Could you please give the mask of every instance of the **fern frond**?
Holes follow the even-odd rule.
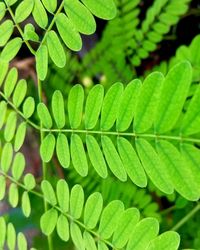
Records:
[[[189,46],[181,45],[176,51],[175,56],[170,59],[169,62],[164,61],[160,63],[161,64],[156,66],[152,69],[156,71],[161,71],[165,76],[171,67],[172,68],[174,65],[183,60],[187,60],[191,63],[193,70],[193,82],[198,82],[200,79],[199,67],[200,63],[200,53],[199,46],[198,46],[200,42],[200,35],[198,35],[194,37]],[[147,74],[150,72],[146,71],[146,75]]]
[[[169,32],[170,28],[178,22],[181,15],[183,15],[187,11],[189,3],[191,2],[191,0],[177,1],[169,0],[171,1],[165,0],[156,0],[153,4],[147,11],[145,20],[141,24],[141,28],[136,29],[135,35],[129,44],[128,48],[129,52],[128,51],[130,61],[134,66],[138,66],[141,64],[141,60],[148,57],[150,52],[154,51],[156,48],[158,43],[163,39],[163,35]]]
[[[116,177],[121,181],[125,181],[128,175],[135,184],[141,187],[145,187],[147,183],[147,176],[149,176],[158,189],[168,194],[172,193],[174,189],[187,199],[192,200],[198,200],[200,194],[198,186],[199,178],[199,171],[197,163],[192,162],[192,158],[190,158],[190,168],[186,167],[185,158],[189,159],[183,151],[183,147],[190,146],[193,153],[199,150],[193,145],[200,142],[199,138],[189,136],[199,133],[198,120],[199,122],[199,114],[197,106],[199,91],[196,94],[190,104],[187,112],[183,116],[182,111],[192,79],[192,71],[189,62],[182,62],[171,69],[165,78],[159,73],[152,73],[145,80],[142,86],[139,81],[135,80],[127,85],[124,91],[121,83],[114,84],[108,91],[103,99],[103,94],[102,87],[97,85],[91,91],[87,98],[85,108],[85,113],[82,117],[84,98],[84,92],[81,86],[77,85],[72,88],[69,94],[68,101],[68,113],[70,125],[69,129],[63,128],[64,124],[63,120],[65,112],[63,108],[59,112],[52,112],[57,125],[62,122],[62,126],[55,129],[51,127],[44,129],[47,134],[41,146],[41,155],[43,160],[47,162],[52,158],[57,139],[55,133],[62,137],[66,149],[58,155],[58,159],[65,158],[65,162],[70,163],[70,158],[66,159],[66,155],[72,155],[72,163],[76,171],[82,176],[86,176],[88,172],[88,164],[85,150],[83,142],[86,142],[86,146],[91,163],[99,175],[104,179],[107,175],[107,166]],[[56,110],[58,105],[62,100],[62,95],[56,91],[53,96],[52,103]],[[46,111],[42,116],[43,125],[49,115]],[[63,134],[68,134],[71,133],[70,142],[70,146],[68,146],[68,138]],[[133,95],[138,96],[135,100],[129,101]],[[84,116],[84,123],[80,129],[82,118]],[[100,124],[96,124],[100,115]],[[123,108],[126,101],[126,109]],[[191,183],[195,183],[191,189]],[[134,140],[131,144],[129,139]],[[116,129],[114,126],[116,121]],[[58,144],[57,148],[61,148]],[[130,164],[134,161],[134,165]]]
[[[64,44],[70,49],[74,51],[79,51],[82,46],[82,41],[79,33],[88,35],[94,33],[96,29],[96,23],[93,15],[108,20],[113,18],[116,14],[116,7],[113,0],[106,1],[106,5],[103,1],[99,1],[97,6],[95,1],[82,0],[82,4],[80,1],[62,0],[59,6],[56,0],[52,2],[44,0],[24,0],[17,4],[15,13],[12,8],[14,3],[6,0],[1,5],[1,18],[3,18],[7,11],[11,16],[12,20],[4,20],[0,26],[0,46],[4,46],[1,56],[2,59],[8,61],[12,60],[16,55],[20,49],[24,40],[27,46],[32,53],[32,54],[36,56],[36,67],[39,79],[43,80],[46,78],[48,65],[48,55],[57,66],[61,68],[65,66],[66,62],[66,56],[60,38],[61,38]],[[41,40],[37,39],[39,38],[33,27],[29,24],[26,25],[23,31],[20,25],[24,21],[31,15],[32,14],[34,20],[41,29],[45,31]],[[15,38],[11,40],[10,39],[14,29],[15,25],[20,33],[21,38]],[[39,45],[36,50],[31,46],[31,41],[37,42]],[[55,15],[49,24],[50,15]],[[53,30],[55,24],[57,31]]]
[[[1,233],[0,238],[0,248],[5,250],[7,245],[8,249],[14,249],[16,248],[20,250],[24,250],[27,249],[28,244],[26,238],[23,233],[19,232],[18,234],[16,231],[13,224],[12,223],[8,223],[8,225],[3,217],[0,217],[0,229]]]
[[[89,241],[96,248],[96,243],[99,249],[101,245],[113,247],[115,249],[123,249],[127,243],[126,249],[142,249],[148,246],[149,242],[155,238],[154,243],[158,244],[158,241],[165,235],[157,237],[159,224],[158,226],[156,219],[150,218],[146,218],[139,221],[139,212],[136,208],[132,208],[125,210],[123,203],[117,200],[111,202],[103,209],[103,199],[100,193],[96,192],[89,196],[85,203],[84,200],[84,194],[81,186],[75,184],[70,193],[68,187],[65,181],[61,180],[57,182],[56,194],[53,193],[53,189],[48,182],[44,181],[46,187],[43,191],[46,199],[53,205],[54,203],[54,208],[50,208],[41,218],[41,227],[44,233],[47,234],[51,233],[56,226],[59,236],[64,240],[68,240],[70,234],[75,245],[80,249],[84,249],[88,247]],[[178,248],[179,238],[177,234],[173,232],[168,232],[166,241],[169,241],[170,236],[174,235],[173,244],[174,249]],[[128,232],[130,227],[134,229],[130,238],[126,232]],[[49,231],[49,227],[44,226],[51,220],[51,232]],[[82,213],[83,215],[83,221],[79,223]],[[57,195],[58,205],[55,205]],[[139,237],[146,235],[140,240],[139,242]],[[61,222],[64,218],[65,225]],[[147,232],[147,228],[152,228]],[[66,223],[69,218],[70,222]],[[94,237],[97,239],[95,243]]]
[[[4,125],[6,117],[7,107],[9,105],[12,110],[9,115],[5,125],[5,129],[4,136],[6,141],[11,141],[14,136],[16,128],[17,115],[25,120],[27,123],[36,128],[40,128],[36,124],[32,123],[29,119],[33,114],[35,109],[35,102],[34,98],[30,96],[26,98],[27,88],[27,84],[26,80],[22,79],[18,80],[18,72],[16,68],[8,69],[8,63],[4,61],[0,61],[0,66],[1,70],[0,71],[1,75],[0,84],[0,88],[3,84],[3,89],[0,93],[1,99],[0,106],[1,112],[2,110],[2,115],[0,119],[0,129]],[[22,131],[26,129],[19,127],[20,131],[16,134],[23,134]]]
[[[139,66],[142,60],[148,57],[150,53],[157,49],[157,44],[163,40],[163,36],[168,33],[171,27],[177,23],[182,15],[187,11],[190,1],[171,1],[161,0],[155,1],[147,11],[145,19],[140,23],[138,16],[140,11],[138,6],[140,1],[136,0],[130,2],[126,0],[122,1],[117,0],[116,3],[118,10],[116,18],[108,22],[103,34],[102,38],[92,50],[84,57],[83,62],[84,69],[83,70],[86,75],[97,75],[103,73],[108,78],[107,82],[114,80],[108,76],[112,71],[112,75],[119,75],[116,80],[124,81],[126,78],[124,72],[131,77],[131,70],[120,65],[119,71],[116,62],[113,58],[117,57],[124,61],[128,58],[133,66]],[[132,77],[134,76],[134,72],[132,72]],[[130,78],[126,79],[130,81]]]
[[[82,177],[76,173],[73,169],[69,169],[68,180],[72,183],[80,184],[83,188],[87,197],[92,191],[96,191],[101,193],[104,198],[104,204],[108,205],[107,204],[112,201],[117,199],[122,201],[126,208],[131,207],[137,207],[140,211],[142,217],[154,217],[160,221],[161,217],[160,217],[158,204],[154,200],[151,193],[155,192],[155,190],[151,191],[139,188],[130,181],[123,183],[112,176],[108,176],[107,178],[102,180],[101,177],[97,176],[95,170],[90,165],[89,167],[88,176],[84,178],[84,182]]]
[[[161,239],[164,237],[166,241],[171,243],[173,247],[172,249],[178,249],[179,243],[179,236],[176,232],[168,231],[158,237],[159,229],[159,222],[154,218],[145,218],[140,220],[140,214],[138,209],[132,208],[124,209],[124,205],[121,201],[117,200],[110,202],[104,209],[102,195],[98,192],[91,194],[84,202],[84,193],[82,187],[79,185],[75,185],[70,191],[67,183],[63,180],[59,180],[57,183],[55,192],[51,184],[46,180],[41,183],[42,194],[32,189],[35,184],[30,178],[30,174],[27,175],[23,184],[8,175],[1,169],[2,174],[7,178],[13,182],[12,184],[18,185],[25,190],[22,199],[22,208],[26,215],[27,210],[30,206],[27,199],[28,191],[47,201],[50,207],[41,217],[40,222],[40,226],[43,233],[48,236],[56,229],[59,236],[63,241],[68,241],[70,237],[77,248],[82,249],[88,248],[92,243],[93,249],[101,249],[102,245],[107,250],[109,246],[115,249],[125,249],[126,244],[127,245],[126,249],[142,249],[148,246],[152,249],[156,249],[157,244],[162,244],[165,250],[165,246]],[[131,227],[132,231],[133,230],[130,236],[128,233]],[[27,183],[30,179],[30,181],[27,187]]]

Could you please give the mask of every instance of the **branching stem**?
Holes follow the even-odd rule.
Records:
[[[113,249],[117,250],[119,249],[115,248],[111,242],[107,240],[101,238],[99,234],[96,232],[86,227],[85,224],[78,220],[73,218],[70,214],[62,211],[60,207],[56,205],[56,206],[52,207],[55,209],[60,213],[61,213],[65,216],[71,221],[72,221],[77,224],[85,230],[89,232],[93,235],[98,239],[100,240],[109,246]],[[36,196],[41,199],[45,200],[48,205],[51,205],[49,201],[48,203],[47,199],[46,201],[44,195],[34,190],[27,190],[25,186],[25,185],[20,182],[16,180],[11,176],[1,170],[0,169],[0,174],[2,175],[21,188]],[[48,241],[50,244],[49,249],[53,250],[53,246],[52,243],[51,238],[48,237]]]
[[[42,102],[42,83],[39,79],[38,77],[38,94],[39,102]],[[43,176],[43,180],[46,180],[47,178],[47,167],[45,162],[43,160],[42,163],[42,168]],[[40,124],[40,142],[41,144],[44,138],[44,134],[45,132],[43,130],[43,125],[41,121]],[[50,235],[47,237],[48,245],[49,250],[53,250],[53,244],[51,235]],[[45,198],[43,196],[44,200],[43,198],[44,204],[44,211],[47,212],[48,208],[48,204]]]
[[[179,221],[176,225],[171,228],[171,230],[176,231],[181,227],[192,217],[200,210],[200,203],[198,203],[190,212]]]
[[[64,2],[66,1],[63,0],[56,12],[53,19],[52,20],[46,31],[42,40],[41,45],[45,42],[46,38],[46,37],[48,33],[53,27],[53,26],[55,23],[57,15],[61,12],[64,6]]]
[[[179,136],[167,135],[150,134],[150,133],[139,134],[134,132],[127,132],[109,131],[93,130],[65,129],[47,129],[42,127],[42,128],[28,119],[25,118],[23,114],[19,109],[15,107],[13,103],[6,98],[6,97],[2,91],[0,91],[0,96],[2,96],[6,101],[18,114],[21,117],[31,126],[40,132],[47,133],[65,133],[69,134],[73,133],[84,134],[95,134],[111,136],[116,136],[129,137],[138,138],[157,139],[171,140],[175,141],[184,142],[195,143],[200,144],[200,139],[196,138]],[[42,97],[41,82],[38,87],[41,89],[38,89],[38,93],[40,96],[39,100],[42,101]]]
[[[23,40],[24,38],[24,34],[21,28],[17,22],[16,22],[14,14],[12,10],[9,5],[8,5],[6,1],[5,1],[7,8],[15,24],[15,25],[19,32]],[[25,43],[28,48],[33,55],[35,55],[35,51],[34,50],[30,44],[27,40],[24,40]]]

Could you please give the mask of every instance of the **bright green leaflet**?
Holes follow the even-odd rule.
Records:
[[[168,131],[173,128],[179,117],[183,107],[183,105],[186,99],[189,88],[192,78],[192,69],[190,63],[185,61],[178,64],[170,70],[166,77],[161,90],[161,93],[158,104],[155,118],[154,123],[156,133],[164,133]]]

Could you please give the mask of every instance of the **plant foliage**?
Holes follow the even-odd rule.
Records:
[[[188,47],[183,45],[177,49],[176,55],[168,62],[164,61],[139,77],[136,70],[148,56],[151,60],[152,53],[170,30],[188,10],[191,0],[155,0],[147,10],[144,19],[140,15],[140,1],[116,0],[50,0],[2,0],[0,4],[0,85],[0,200],[7,201],[13,209],[19,208],[24,216],[37,225],[37,229],[47,238],[47,245],[31,243],[25,232],[0,211],[0,249],[62,249],[96,250],[120,249],[133,250],[175,250],[179,248],[181,240],[177,229],[200,209],[199,202],[190,213],[172,228],[163,222],[162,213],[156,199],[163,197],[169,202],[173,201],[177,210],[199,201],[200,195],[200,113],[199,109],[200,105],[200,35],[196,36]],[[35,84],[29,79],[22,79],[19,68],[12,63],[25,46],[35,61]],[[38,156],[41,162],[39,177],[28,169],[29,162],[25,149],[26,141],[32,132],[38,143]],[[90,51],[75,53],[81,50],[85,35],[92,35],[100,22],[98,19],[104,19],[105,26],[101,37]],[[37,199],[39,213],[33,199]],[[97,79],[99,84],[93,84]],[[78,80],[80,84],[73,84]]]

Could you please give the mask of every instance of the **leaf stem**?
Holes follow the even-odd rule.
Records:
[[[176,225],[171,228],[171,230],[176,231],[181,227],[193,216],[200,210],[200,203],[198,203],[190,212],[179,221]]]
[[[15,112],[21,117],[30,125],[34,128],[38,130],[40,130],[40,127],[39,126],[28,119],[26,119],[26,118],[22,112],[16,107],[15,106],[11,101],[7,98],[6,97],[2,91],[0,91],[0,96],[2,96],[4,100],[8,103],[8,105],[12,107]]]
[[[7,1],[5,1],[7,8],[15,24],[15,25],[24,41],[30,51],[34,56],[35,54],[35,50],[31,47],[30,43],[26,40],[24,40],[24,34],[21,28],[17,22],[16,22],[14,13],[13,12],[9,5],[8,6]]]
[[[38,79],[38,94],[39,102],[42,102],[42,83],[38,77],[37,81]],[[47,178],[47,167],[45,162],[41,160],[42,164],[43,180],[46,180]],[[40,145],[41,145],[44,138],[44,134],[45,132],[43,130],[43,125],[41,121],[40,124]],[[53,250],[53,244],[51,235],[50,235],[47,237],[48,245],[49,250]],[[48,204],[46,200],[45,201],[45,197],[43,197],[44,207],[44,211],[47,212],[48,208]]]
[[[167,214],[176,209],[176,206],[174,205],[170,207],[161,211],[160,213],[162,216]]]
[[[42,83],[39,78],[37,79],[38,83],[38,94],[39,102],[42,102]],[[43,160],[42,163],[42,168],[43,176],[43,180],[46,180],[47,178],[47,167],[45,162]],[[41,145],[44,138],[44,134],[45,132],[43,130],[43,125],[41,121],[40,124],[40,141]],[[50,235],[47,237],[48,245],[49,250],[53,250],[53,244],[51,235]],[[48,204],[45,198],[46,197],[43,197],[44,205],[44,211],[47,212],[48,208]]]
[[[86,130],[68,129],[43,129],[43,131],[47,132],[51,132],[51,133],[55,132],[60,133],[58,132],[67,133],[77,133],[90,134],[109,135],[119,136],[123,136],[139,138],[141,137],[142,138],[157,139],[161,139],[174,140],[184,142],[200,143],[200,139],[196,138],[191,138],[179,136],[165,135],[151,134],[149,133],[145,134],[140,134],[133,132],[125,132],[111,131],[93,130]]]
[[[169,135],[165,135],[149,134],[151,133],[145,134],[138,134],[134,132],[126,132],[110,131],[92,130],[64,129],[47,129],[43,127],[39,126],[28,119],[26,119],[21,111],[16,108],[12,102],[8,100],[2,91],[0,91],[0,94],[13,109],[30,125],[34,128],[41,132],[41,130],[44,134],[45,132],[50,133],[70,133],[95,134],[112,136],[122,136],[138,138],[160,139],[173,140],[183,142],[188,142],[200,144],[200,139],[196,138],[189,137],[175,136]],[[38,86],[38,90],[39,100],[42,101],[42,93],[41,84],[40,82]]]
[[[51,30],[56,20],[57,15],[61,12],[64,6],[64,2],[66,1],[63,0],[55,14],[50,24],[47,29],[41,42],[41,45],[45,42],[48,32]]]
[[[113,249],[118,250],[118,248],[115,248],[112,243],[108,240],[102,239],[98,233],[86,227],[85,224],[78,220],[73,218],[69,213],[63,212],[61,208],[57,205],[53,207],[55,209],[59,212],[63,214],[65,216],[70,220],[82,227],[85,230],[91,233],[96,238],[100,240],[109,246]],[[47,204],[51,205],[51,204],[47,199],[46,201],[44,196],[44,195],[34,190],[27,190],[25,185],[16,180],[11,176],[1,170],[0,169],[0,174],[7,178],[14,183],[23,189],[31,193],[44,200],[45,200]],[[52,250],[53,250],[53,247],[50,240],[49,244],[50,243],[49,249]],[[51,239],[49,236],[48,239],[50,238],[51,241]]]

